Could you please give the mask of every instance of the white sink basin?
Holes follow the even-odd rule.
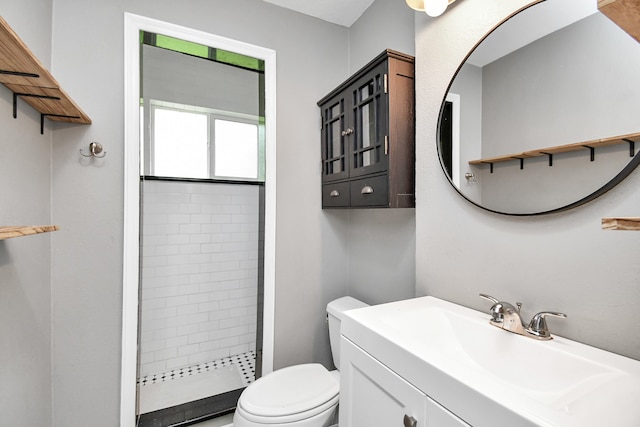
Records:
[[[350,311],[342,326],[342,333],[434,399],[473,426],[524,425],[587,427],[595,426],[640,427],[640,362],[559,337],[549,341],[539,341],[502,330],[489,324],[489,315],[431,297],[425,297]]]

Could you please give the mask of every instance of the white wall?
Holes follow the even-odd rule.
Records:
[[[477,309],[486,310],[488,304],[477,296],[481,291],[511,302],[522,301],[524,318],[530,318],[535,312],[549,309],[565,312],[569,318],[550,320],[550,329],[559,335],[635,358],[640,360],[640,336],[638,332],[637,306],[640,302],[640,266],[637,262],[640,233],[601,230],[600,219],[605,216],[638,216],[638,199],[640,195],[640,172],[636,171],[621,184],[597,200],[574,210],[549,216],[517,218],[488,213],[470,204],[457,194],[441,171],[435,143],[438,112],[448,84],[459,64],[481,37],[506,16],[528,4],[530,0],[516,0],[508,2],[458,2],[437,20],[416,14],[416,49],[419,66],[417,76],[417,187],[419,207],[416,214],[416,295],[432,295]]]
[[[64,228],[57,232],[0,241],[0,424],[15,426],[51,426],[51,421],[51,280],[51,243],[55,236],[67,232]],[[51,224],[50,195],[50,176],[51,134],[49,124],[45,124],[45,134],[40,136],[40,115],[22,100],[18,100],[17,119],[13,119],[13,95],[5,86],[0,86],[0,125],[2,129],[0,139],[0,226]],[[50,38],[51,24],[51,3],[34,0],[19,2],[0,0],[1,15],[46,67],[50,64],[51,54]]]

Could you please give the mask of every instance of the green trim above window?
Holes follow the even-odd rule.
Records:
[[[264,72],[264,61],[256,58],[220,49],[213,48],[203,45],[168,36],[141,31],[140,36],[140,42],[149,45],[211,60],[229,65],[259,72]]]
[[[157,33],[155,40],[155,46],[162,48],[200,57],[207,58],[209,53],[209,48],[203,45],[163,35]]]
[[[224,50],[219,49],[215,49],[215,55],[214,60],[220,62],[245,68],[258,71],[264,71],[264,61],[248,56]]]

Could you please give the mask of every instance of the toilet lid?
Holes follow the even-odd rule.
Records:
[[[339,392],[339,383],[333,375],[320,364],[303,364],[277,370],[259,379],[244,390],[239,400],[238,406],[248,413],[260,417],[280,417],[303,413],[307,416],[312,416],[308,412],[315,409],[320,411],[325,410],[326,404],[333,400],[337,403]]]

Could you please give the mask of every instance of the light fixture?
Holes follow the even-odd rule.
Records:
[[[447,9],[448,5],[452,4],[455,0],[406,0],[407,5],[413,9],[417,11],[424,11],[428,15],[432,17],[436,17],[441,15]]]

